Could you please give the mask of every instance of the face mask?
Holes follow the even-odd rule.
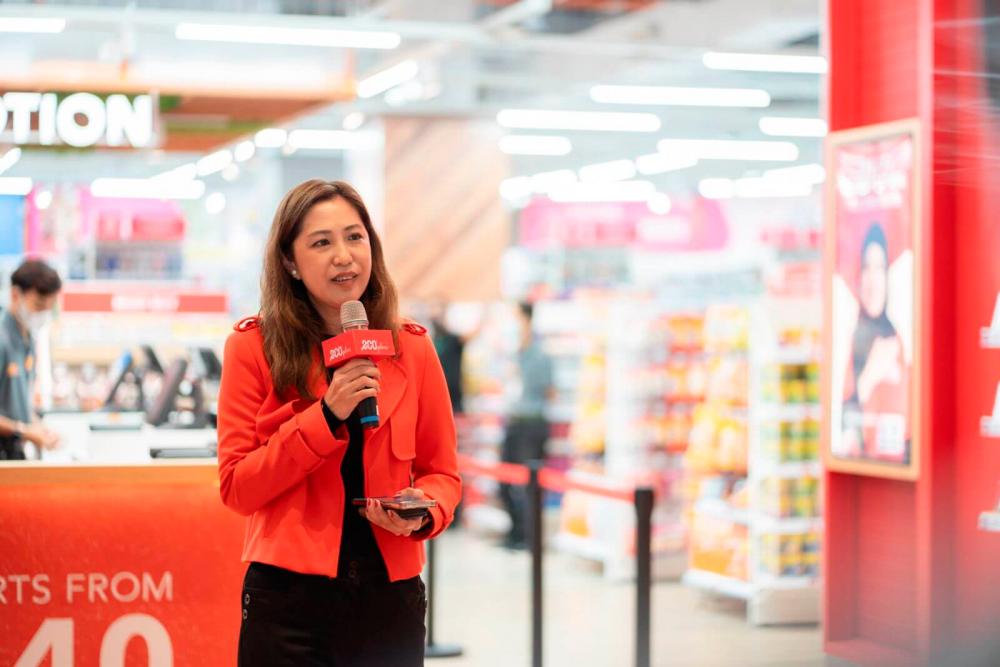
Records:
[[[52,320],[52,312],[49,310],[38,312],[30,311],[25,305],[21,305],[18,311],[18,318],[22,323],[32,334],[35,334]]]

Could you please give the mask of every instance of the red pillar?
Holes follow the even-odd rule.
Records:
[[[1000,534],[977,531],[978,513],[995,505],[1000,469],[1000,442],[979,436],[979,417],[990,413],[1000,373],[1000,350],[982,350],[979,345],[979,328],[988,324],[1000,284],[1000,172],[1000,103],[991,103],[986,86],[982,8],[980,0],[831,0],[828,11],[830,71],[828,95],[831,132],[916,116],[922,123],[923,239],[922,257],[924,306],[916,334],[924,340],[919,418],[924,436],[919,480],[907,482],[833,472],[826,475],[825,618],[824,639],[827,652],[863,665],[923,665],[957,648],[970,649],[1000,620],[1000,585],[995,584],[1000,558]]]

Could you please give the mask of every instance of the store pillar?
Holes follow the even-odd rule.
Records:
[[[827,653],[864,665],[917,665],[990,650],[986,645],[1000,614],[1000,589],[993,585],[995,564],[1000,561],[1000,534],[978,528],[979,514],[996,507],[1000,469],[1000,441],[988,435],[983,417],[991,415],[1000,378],[1000,352],[981,340],[981,330],[989,325],[1000,287],[996,249],[1000,247],[1000,227],[993,219],[1000,203],[996,172],[1000,146],[1000,99],[991,95],[989,22],[983,17],[995,3],[977,0],[830,0],[827,19],[830,68],[827,94],[830,131],[835,132],[909,118],[919,119],[922,149],[917,167],[921,182],[919,229],[924,241],[914,261],[920,264],[920,306],[914,328],[923,348],[913,365],[921,373],[914,419],[921,438],[918,477],[911,482],[844,472],[826,473],[824,643]]]

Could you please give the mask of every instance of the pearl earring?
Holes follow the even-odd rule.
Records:
[[[293,269],[291,272],[292,277],[297,279],[299,278],[299,274],[297,270]]]

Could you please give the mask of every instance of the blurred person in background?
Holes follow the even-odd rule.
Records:
[[[238,659],[239,666],[313,665],[405,667],[424,663],[426,593],[420,575],[425,560],[422,541],[439,535],[451,521],[462,490],[457,468],[455,428],[444,374],[425,328],[399,320],[396,289],[387,271],[381,246],[361,197],[348,183],[310,180],[288,191],[277,210],[265,250],[260,315],[239,322],[226,342],[218,408],[220,491],[224,504],[248,518],[242,559],[250,563],[244,579]],[[346,301],[362,301],[372,328],[393,331],[397,356],[377,361],[354,359],[332,371],[322,365],[322,341],[341,333],[340,308]],[[423,518],[405,519],[370,499],[365,507],[352,508],[352,499],[399,494],[438,501]],[[377,397],[382,424],[373,429],[363,429],[356,407],[368,397]]]
[[[521,391],[510,407],[506,431],[501,450],[501,458],[505,462],[522,464],[532,460],[543,460],[545,455],[545,445],[549,437],[549,425],[545,415],[546,406],[553,393],[552,363],[533,331],[533,306],[529,303],[519,303],[517,309],[517,315],[520,337],[517,355],[517,366]],[[500,491],[501,499],[511,519],[511,528],[502,544],[511,549],[523,549],[527,547],[526,520],[526,491],[524,487],[501,484]]]
[[[434,346],[440,360],[446,381],[458,432],[464,434],[466,426],[462,417],[465,411],[463,387],[463,362],[465,346],[471,340],[476,337],[481,329],[481,323],[472,331],[465,334],[455,333],[447,324],[447,301],[441,297],[430,301],[428,314]],[[462,517],[462,503],[458,504],[455,515],[453,526],[457,527],[461,525]]]
[[[0,460],[24,460],[26,456],[24,446],[25,441],[33,443],[40,453],[43,449],[54,449],[60,443],[58,434],[44,426],[33,409],[32,399],[35,376],[35,339],[42,328],[50,322],[62,283],[56,271],[40,260],[26,260],[11,274],[11,297],[9,309],[0,310],[0,368],[2,372],[0,379]]]
[[[431,301],[429,309],[429,317],[432,329],[433,342],[443,368],[454,413],[458,416],[465,411],[463,389],[463,357],[466,344],[478,335],[481,329],[481,324],[468,333],[460,334],[453,331],[447,324],[446,318],[448,303],[443,299],[439,298]]]

